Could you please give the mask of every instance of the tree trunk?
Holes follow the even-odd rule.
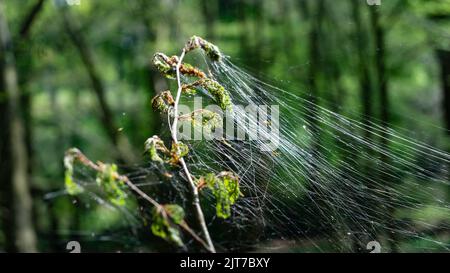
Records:
[[[156,1],[141,0],[138,7],[141,9],[138,12],[144,26],[146,30],[146,38],[151,44],[150,53],[155,51],[154,47],[157,41],[158,37],[155,27],[157,23],[155,19],[155,15],[160,8],[158,2]],[[161,75],[150,61],[146,67],[145,66],[146,80],[149,97],[149,101],[161,91],[168,89],[167,83],[165,79]],[[160,132],[162,124],[160,114],[158,113],[152,108],[151,103],[147,103],[149,110],[149,117],[151,118],[151,122],[150,135],[158,135]],[[154,12],[149,12],[150,9]]]
[[[450,51],[446,50],[437,50],[436,54],[440,65],[441,74],[442,92],[442,99],[443,97],[442,103],[443,115],[445,124],[447,132],[450,136]]]
[[[367,124],[371,121],[372,111],[372,85],[370,77],[369,63],[369,58],[367,52],[369,48],[367,41],[366,32],[363,28],[361,16],[361,11],[360,7],[361,3],[352,0],[353,13],[353,17],[356,29],[355,34],[357,53],[357,65],[359,73],[358,78],[360,91],[361,103],[363,110],[362,122]],[[370,138],[371,134],[367,132],[365,137]]]
[[[3,193],[9,202],[6,206],[8,210],[5,218],[3,224],[8,227],[6,236],[8,241],[8,250],[22,252],[36,252],[36,237],[32,220],[32,200],[30,194],[30,187],[29,183],[27,150],[25,140],[24,120],[22,114],[20,95],[17,78],[17,73],[12,42],[4,12],[4,7],[2,2],[0,2],[0,38],[1,42],[0,49],[0,72],[2,79],[0,89],[4,101],[2,106],[6,106],[6,110],[7,118],[2,119],[2,127],[8,138],[2,139],[2,163],[0,171],[2,179],[2,183],[6,189]]]
[[[439,62],[441,73],[442,97],[442,109],[444,122],[447,130],[447,133],[450,137],[450,51],[446,50],[436,50],[436,54]],[[446,192],[450,200],[450,189]],[[450,180],[450,174],[447,174],[449,182]],[[450,146],[448,146],[447,149],[450,153]],[[450,169],[450,162],[447,167]]]
[[[28,14],[25,18],[24,22],[21,24],[20,33],[20,37],[22,38],[26,38],[31,30],[32,26],[43,7],[45,0],[37,0],[36,4],[33,6]]]
[[[380,119],[383,127],[386,129],[381,132],[381,145],[383,150],[387,152],[389,151],[389,135],[387,131],[390,121],[390,104],[388,92],[388,81],[385,62],[386,57],[385,33],[380,20],[380,9],[377,7],[371,7],[370,10],[371,24],[372,22],[374,40],[376,53],[375,56],[375,67],[379,92],[379,103],[381,110],[380,115]],[[386,169],[381,169],[379,175],[380,183],[386,185],[395,183],[397,181],[393,181],[392,174],[386,172]],[[394,213],[396,208],[392,206],[388,208],[388,217],[385,219],[390,230],[395,230],[396,224]],[[391,252],[398,252],[398,239],[395,232],[387,231],[388,233],[389,241]],[[387,166],[394,164],[386,154],[387,153],[381,153],[380,158],[381,166]],[[381,207],[380,210],[385,210],[385,207]],[[393,192],[389,192],[389,195],[394,194]]]
[[[32,64],[31,55],[28,51],[30,44],[28,40],[32,27],[34,23],[43,9],[45,0],[37,0],[36,2],[27,14],[21,24],[19,36],[16,38],[18,46],[15,47],[15,54],[18,65],[18,70],[21,71],[19,81],[19,88],[21,91],[21,102],[24,118],[24,122],[26,142],[28,156],[31,163],[33,158],[32,131],[32,127],[31,125],[32,121],[31,112],[32,98],[29,91],[28,93],[26,90],[28,79],[28,73]],[[32,172],[30,163],[29,169],[30,177]]]
[[[314,152],[319,152],[320,147],[319,127],[317,120],[317,112],[318,108],[317,107],[319,92],[320,64],[321,57],[320,46],[320,39],[321,27],[324,16],[325,6],[324,0],[319,0],[309,4],[312,5],[308,11],[308,18],[310,18],[311,24],[309,35],[309,63],[308,78],[310,95],[309,99],[312,103],[310,107],[310,116],[308,121],[310,124],[314,137]]]
[[[356,66],[358,74],[359,91],[360,95],[362,109],[361,120],[362,124],[369,124],[372,120],[373,110],[372,106],[373,94],[373,87],[370,72],[370,58],[368,53],[370,49],[367,34],[369,31],[363,23],[363,13],[361,9],[362,4],[365,8],[367,5],[356,1],[352,1],[352,15],[355,26],[354,32],[355,46],[357,54],[357,62]],[[366,252],[366,245],[368,241],[374,240],[375,233],[370,226],[365,223],[358,223],[355,225],[351,222],[352,229],[354,234],[352,243],[353,251],[358,252]],[[366,186],[368,192],[373,190],[373,184],[367,179],[371,174],[373,162],[364,156],[359,156],[359,159],[354,157],[354,161],[359,160],[362,165],[361,171],[363,175],[358,179],[362,186]],[[353,198],[359,202],[364,202],[369,206],[377,206],[372,202],[368,201],[365,197],[366,192],[356,193]],[[374,156],[371,150],[361,147],[360,155],[367,154]],[[368,142],[372,140],[372,133],[367,130],[363,133]],[[355,214],[364,214],[368,213],[359,207]],[[371,215],[373,218],[377,215]]]
[[[370,11],[372,24],[374,32],[375,47],[376,51],[375,57],[375,66],[380,97],[380,106],[381,110],[380,117],[384,127],[388,126],[390,122],[390,115],[389,111],[390,105],[388,93],[388,82],[385,65],[385,40],[384,31],[380,21],[379,10],[378,8],[371,8]],[[383,144],[387,144],[388,140],[387,141],[388,134],[387,136],[384,132],[383,137]]]
[[[218,6],[216,1],[201,0],[201,6],[204,20],[204,24],[206,28],[206,39],[210,40],[214,42],[215,38],[215,25],[217,14],[217,10]]]
[[[106,91],[97,68],[94,62],[92,53],[88,47],[87,44],[82,35],[75,26],[68,9],[64,7],[61,10],[65,28],[72,42],[75,46],[79,53],[83,63],[87,71],[94,92],[98,100],[101,113],[101,120],[108,137],[118,150],[118,160],[122,163],[128,163],[136,161],[134,157],[130,151],[131,149],[128,139],[118,132],[118,127],[114,125],[113,113],[108,104],[106,98]]]
[[[32,123],[33,119],[31,110],[33,99],[31,92],[27,91],[29,78],[32,71],[33,61],[33,55],[30,50],[30,44],[33,42],[28,39],[30,35],[33,26],[44,7],[45,0],[35,0],[34,4],[27,13],[22,21],[19,34],[15,39],[15,47],[14,47],[17,66],[16,64],[18,72],[20,70],[18,82],[19,88],[21,92],[20,94],[21,106],[23,114],[25,136],[25,140],[27,151],[27,155],[29,163],[28,165],[29,183],[33,185],[33,164],[34,160],[33,139],[33,132]],[[37,211],[38,207],[34,205],[33,216],[34,222],[37,223],[36,219],[37,217]],[[33,200],[35,197],[33,189],[31,192]],[[36,225],[35,229],[37,233],[39,233],[39,229]]]

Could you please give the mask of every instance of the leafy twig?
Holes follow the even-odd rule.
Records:
[[[121,175],[116,172],[111,173],[114,179],[121,181],[127,185],[131,190],[154,206],[156,211],[162,213],[163,217],[166,218],[169,216],[173,218],[170,211],[167,210],[165,206],[159,203],[140,189],[135,184],[131,182],[127,176]],[[69,164],[73,164],[76,159],[79,162],[83,165],[99,173],[103,173],[107,164],[100,162],[95,163],[88,158],[79,150],[74,147],[66,152],[65,162],[72,162]],[[176,223],[179,226],[184,230],[205,248],[205,249],[209,249],[209,245],[192,230],[186,222],[183,220]]]
[[[197,219],[200,225],[208,246],[208,251],[215,253],[215,248],[210,236],[205,220],[203,211],[200,204],[199,198],[198,189],[192,178],[192,177],[184,159],[185,158],[180,158],[180,163],[185,173],[191,189],[193,196],[193,204],[196,210]],[[186,53],[186,49],[183,49],[176,66],[176,77],[178,88],[175,101],[173,108],[174,117],[172,125],[171,130],[172,139],[175,145],[178,144],[177,134],[178,116],[178,105],[181,97],[182,89],[180,68],[182,64],[182,61]]]

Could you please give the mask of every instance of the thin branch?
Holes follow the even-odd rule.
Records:
[[[193,204],[196,210],[197,218],[208,245],[208,250],[213,253],[217,252],[211,239],[200,203],[199,198],[198,189],[193,180],[184,158],[180,158],[179,162],[182,166],[187,178],[191,188],[193,196]],[[179,58],[178,62],[176,66],[176,76],[178,88],[174,106],[173,109],[173,121],[171,129],[171,134],[174,145],[178,144],[177,134],[178,116],[178,106],[181,96],[183,87],[181,83],[180,69],[183,60],[186,53],[186,48],[184,48]]]

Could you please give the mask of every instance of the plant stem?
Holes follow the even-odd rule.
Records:
[[[200,225],[205,238],[208,245],[208,250],[213,253],[216,252],[207,227],[202,208],[201,207],[199,199],[198,189],[193,180],[184,158],[181,158],[179,161],[186,175],[192,191],[193,197],[193,204],[195,208],[197,216],[197,219]],[[182,64],[182,61],[186,53],[186,49],[183,49],[176,66],[176,76],[178,88],[174,106],[173,110],[174,112],[173,121],[171,129],[171,134],[174,145],[178,144],[177,134],[178,114],[178,106],[181,96],[182,92],[182,88],[180,72],[180,68]]]

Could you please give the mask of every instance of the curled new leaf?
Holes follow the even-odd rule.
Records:
[[[156,135],[146,140],[145,145],[145,151],[150,155],[150,159],[153,161],[162,163],[165,161],[161,158],[160,153],[166,154],[166,156],[169,152],[169,151],[164,144],[164,142]]]
[[[180,142],[172,144],[172,146],[170,150],[165,146],[163,141],[156,135],[146,140],[145,145],[145,151],[149,154],[152,161],[163,163],[165,162],[174,165],[178,164],[180,159],[188,154],[189,150],[188,146],[184,143]]]
[[[152,99],[152,108],[156,111],[162,112],[163,113],[167,113],[171,107],[173,107],[175,102],[172,95],[171,95],[170,91],[164,91],[157,95]]]
[[[232,109],[232,105],[231,98],[228,92],[223,86],[213,79],[205,78],[206,79],[201,79],[191,84],[192,88],[195,87],[203,88],[207,93],[211,95],[215,102],[219,105],[221,109],[226,110]]]
[[[156,53],[153,58],[153,63],[160,73],[164,75],[167,78],[172,79],[176,79],[176,67],[178,63],[178,57],[176,56],[169,57],[162,53]],[[182,75],[199,78],[206,78],[206,74],[199,69],[187,63],[182,63],[180,67],[180,72]]]
[[[186,52],[188,52],[198,48],[201,48],[210,59],[214,61],[219,61],[221,58],[221,54],[218,47],[215,45],[207,41],[200,37],[196,36],[192,36],[186,44],[185,48]]]
[[[175,78],[176,73],[175,69],[176,63],[174,67],[173,62],[172,62],[169,57],[162,53],[156,53],[153,57],[153,63],[159,72],[168,78]]]
[[[219,105],[222,110],[228,110],[232,109],[232,105],[231,98],[227,90],[220,84],[216,81],[212,79],[208,78],[204,78],[189,84],[184,84],[182,87],[183,92],[187,94],[195,94],[197,89],[203,89],[207,93],[211,95],[215,102]]]
[[[221,85],[217,82],[213,80],[209,79],[204,79],[201,84],[214,99],[219,106],[224,110],[231,109],[232,105],[230,96],[227,90]]]
[[[76,152],[78,150],[72,149],[71,149],[66,152],[65,158],[64,156],[65,176],[65,186],[66,190],[69,195],[75,195],[79,194],[83,192],[83,188],[73,180],[74,166],[73,168]]]
[[[165,205],[161,207],[156,207],[153,209],[151,230],[154,235],[166,240],[174,243],[179,246],[183,246],[180,232],[176,225],[181,223],[184,219],[185,215],[183,208],[177,205],[172,204],[170,205]]]
[[[117,165],[113,164],[102,164],[102,171],[98,172],[96,181],[98,185],[102,188],[106,195],[108,200],[112,203],[119,206],[125,206],[126,202],[127,195],[125,191],[125,186],[123,181],[119,179],[119,175],[117,171]]]

